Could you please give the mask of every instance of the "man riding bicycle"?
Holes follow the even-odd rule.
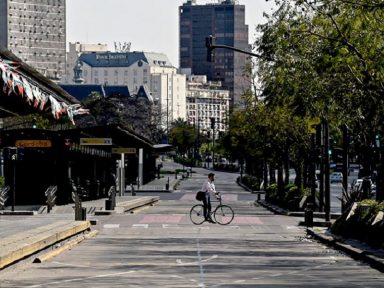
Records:
[[[220,194],[215,190],[214,179],[215,174],[213,173],[208,173],[208,178],[204,183],[202,187],[201,191],[205,192],[205,197],[203,198],[204,214],[205,221],[207,221],[211,223],[216,223],[212,220],[211,215],[211,206],[210,195],[211,193],[215,193],[216,197]]]

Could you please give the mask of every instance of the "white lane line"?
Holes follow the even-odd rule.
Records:
[[[116,229],[120,227],[120,224],[104,224],[104,226],[102,226],[106,229]]]
[[[181,259],[176,259],[176,263],[179,265],[195,265],[200,263],[197,261],[193,262],[189,262],[183,263]],[[218,258],[218,255],[214,255],[206,259],[200,261],[203,262],[207,262],[214,259]]]
[[[109,277],[114,276],[129,274],[134,272],[136,271],[131,270],[130,271],[115,273],[92,276],[87,277],[79,278],[68,279],[60,281],[56,281],[42,284],[28,286],[24,286],[24,288],[29,288],[46,287],[50,285],[54,285],[57,284],[74,282],[86,280],[90,279],[101,278]]]
[[[132,227],[135,228],[148,228],[149,226],[149,224],[133,224]]]

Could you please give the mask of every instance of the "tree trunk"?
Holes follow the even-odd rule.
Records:
[[[295,181],[295,185],[300,189],[302,189],[303,185],[303,166],[301,162],[300,162],[297,167],[295,167],[296,176]]]
[[[266,160],[264,158],[263,165],[263,175],[264,185],[264,189],[269,185],[268,178],[268,164]]]
[[[284,169],[285,175],[284,184],[285,186],[289,184],[289,179],[290,175],[289,168],[289,160],[288,153],[286,153],[284,159]]]
[[[279,161],[278,166],[278,182],[277,180],[278,186],[278,197],[279,201],[283,201],[285,195],[284,191],[284,187],[283,170],[283,161]]]
[[[276,183],[276,180],[275,169],[273,165],[274,164],[270,164],[269,168],[270,182],[271,183]]]

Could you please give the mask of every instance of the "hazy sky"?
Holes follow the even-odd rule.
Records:
[[[187,1],[185,0],[67,0],[67,42],[98,43],[104,43],[108,44],[110,50],[114,52],[114,42],[132,42],[131,51],[161,52],[166,54],[174,66],[178,66],[178,7]],[[252,43],[255,37],[255,28],[257,24],[266,22],[262,16],[264,12],[270,12],[273,1],[257,0],[239,0],[239,3],[246,6],[246,22],[249,26],[250,34],[250,42]],[[210,0],[197,0],[197,3],[202,4],[216,1]]]

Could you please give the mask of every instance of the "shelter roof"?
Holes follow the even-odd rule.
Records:
[[[112,95],[119,95],[129,97],[130,95],[129,91],[128,86],[120,85],[112,85],[90,84],[61,84],[60,86],[68,93],[73,96],[80,101],[82,101],[88,97],[92,93],[97,93],[104,97],[108,97]]]
[[[65,114],[72,120],[74,115],[86,112],[80,110],[80,105],[78,100],[69,94],[58,85],[27,64],[17,57],[10,51],[0,47],[0,117],[30,114],[31,113],[50,111],[54,118],[58,119]]]

